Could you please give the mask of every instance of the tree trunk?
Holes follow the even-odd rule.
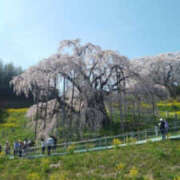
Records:
[[[97,128],[97,125],[101,127],[106,127],[110,124],[110,120],[106,111],[105,105],[104,102],[104,98],[102,94],[97,92],[98,93],[92,94],[94,95],[90,97],[92,98],[88,98],[86,102],[86,108],[85,106],[86,116],[85,114],[86,121],[93,129]]]

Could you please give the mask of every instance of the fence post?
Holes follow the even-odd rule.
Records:
[[[175,113],[175,119],[177,122],[177,113]]]
[[[131,138],[134,138],[135,134],[134,132],[135,131],[131,132]]]
[[[107,136],[105,139],[105,146],[107,146]]]
[[[125,134],[123,134],[123,139],[125,145],[126,143],[126,138]]]
[[[126,137],[126,145],[129,141],[129,135],[128,137],[129,134],[127,132]]]
[[[147,130],[145,130],[145,141],[147,138]]]
[[[124,136],[125,145],[127,143],[128,135],[128,133],[125,133]]]
[[[158,136],[158,127],[156,126],[154,127],[155,135],[156,136]]]
[[[64,152],[66,152],[68,145],[67,146],[67,141],[65,141],[64,144]]]
[[[101,138],[99,138],[98,141],[98,147],[102,146],[101,145]]]
[[[174,121],[174,125],[173,129],[176,129],[176,121]]]
[[[140,141],[140,134],[138,130],[137,133],[137,141]]]

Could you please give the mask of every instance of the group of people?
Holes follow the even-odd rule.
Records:
[[[32,146],[34,144],[33,141],[29,140],[24,139],[26,140],[22,141],[19,141],[21,140],[15,141],[14,141],[13,145],[13,149],[11,152],[11,146],[9,142],[7,140],[4,147],[4,151],[6,155],[10,155],[11,153],[12,152],[14,156],[17,156],[22,157],[22,154],[25,154],[28,150],[28,148]],[[1,144],[0,147],[0,154],[3,150],[3,148]]]
[[[4,147],[0,143],[0,154],[3,150],[4,151],[6,155],[14,154],[12,155],[21,157],[33,149],[34,148],[29,148],[35,145],[35,143],[33,141],[24,139],[26,140],[22,141],[19,141],[21,140],[15,141],[14,141],[13,145],[13,149],[11,146],[9,142],[7,140]],[[42,154],[45,154],[46,147],[47,149],[47,154],[49,155],[51,154],[51,150],[54,150],[55,152],[56,148],[57,141],[56,137],[52,136],[51,136],[46,139],[46,140],[43,138],[41,138],[41,150]]]
[[[168,125],[168,122],[167,121],[162,119],[163,118],[160,118],[160,121],[159,125],[160,131],[162,135],[162,140],[165,140],[168,132],[168,127],[169,129]]]
[[[57,138],[53,136],[51,136],[49,137],[45,140],[44,138],[41,138],[41,146],[42,154],[44,154],[47,147],[47,152],[49,156],[51,154],[51,150],[56,150],[57,140]]]

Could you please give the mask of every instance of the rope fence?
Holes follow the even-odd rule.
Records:
[[[85,152],[89,151],[105,149],[112,148],[113,145],[125,145],[129,143],[134,143],[146,140],[151,140],[158,138],[160,138],[161,134],[159,129],[160,128],[156,126],[153,128],[147,129],[142,131],[132,132],[117,135],[113,136],[109,136],[84,140],[72,142],[65,142],[52,147],[51,154],[54,155],[61,155],[66,154],[72,152]],[[170,136],[180,134],[180,121],[175,121],[177,122],[169,123],[168,133],[167,136]],[[31,157],[29,156],[41,154],[41,146],[35,146],[37,147],[32,147],[27,149],[27,150],[24,154],[24,156]]]

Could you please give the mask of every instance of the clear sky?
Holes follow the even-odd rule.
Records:
[[[99,45],[105,49],[111,49],[119,52],[123,55],[133,58],[149,55],[154,55],[165,52],[172,52],[180,50],[180,0],[0,0],[0,57],[4,63],[12,62],[16,65],[25,68],[29,67],[31,65],[35,65],[38,61],[55,53],[61,40],[80,38],[84,42],[91,42]]]

